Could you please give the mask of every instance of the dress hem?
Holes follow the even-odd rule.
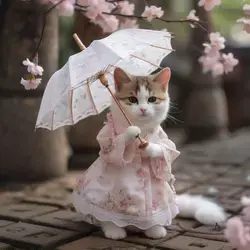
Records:
[[[121,227],[134,226],[142,230],[146,230],[156,225],[164,226],[168,226],[172,224],[172,219],[176,217],[179,212],[177,205],[175,202],[170,203],[167,209],[162,210],[150,216],[146,216],[142,217],[142,216],[131,215],[121,214],[113,212],[108,212],[101,208],[92,204],[81,197],[74,191],[73,194],[73,201],[75,208],[77,212],[83,214],[83,220],[91,224],[98,225],[99,227],[100,222],[113,222],[116,226]]]

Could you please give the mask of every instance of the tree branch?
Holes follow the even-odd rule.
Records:
[[[208,32],[206,28],[202,25],[202,21],[198,21],[189,19],[184,19],[172,20],[160,18],[156,18],[154,19],[159,20],[166,23],[189,23],[198,26],[204,30]],[[118,9],[116,8],[111,12],[102,12],[102,14],[107,15],[111,15],[125,18],[129,18],[134,19],[143,20],[147,21],[147,18],[142,16],[136,15],[128,15],[119,13],[115,13],[115,11]],[[44,20],[40,38],[38,44],[36,48],[35,53],[37,53],[40,47],[45,28],[46,22],[46,15],[50,12],[56,7],[64,1],[65,0],[62,0],[52,6],[51,8],[44,13]],[[88,6],[83,6],[81,5],[76,1],[75,5],[76,9],[77,10],[84,13],[85,12],[87,11]],[[114,3],[125,1],[123,0],[106,0],[106,2],[110,3]],[[145,4],[147,3],[146,0],[145,0]]]
[[[38,53],[39,48],[40,48],[44,32],[46,24],[46,20],[47,14],[48,14],[55,8],[65,0],[60,0],[59,2],[55,4],[44,13],[43,18],[43,24],[41,33],[40,38],[36,47],[35,52],[33,56],[33,58],[35,57],[36,53]]]

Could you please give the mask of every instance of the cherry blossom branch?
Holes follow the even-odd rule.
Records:
[[[185,19],[171,20],[158,17],[154,18],[156,19],[166,23],[188,23],[199,26],[199,27],[208,32],[208,30],[202,25],[202,21],[200,19],[199,21],[192,19]],[[114,13],[113,11],[111,12],[102,12],[102,14],[107,15],[122,17],[127,18],[142,20],[147,20],[147,17],[136,15],[130,15],[119,13]],[[75,6],[79,8],[79,10],[83,12],[87,12],[87,10],[88,6],[83,6],[79,4],[75,4]]]
[[[200,28],[207,32],[209,31],[202,25],[206,22],[201,21],[198,16],[195,15],[195,10],[191,10],[186,18],[176,20],[164,19],[164,10],[160,7],[148,5],[147,0],[144,0],[145,8],[141,15],[135,15],[135,4],[132,3],[126,0],[100,0],[96,1],[82,0],[40,0],[40,4],[52,4],[51,8],[44,12],[43,20],[43,24],[39,40],[35,50],[35,54],[31,62],[27,59],[22,63],[26,66],[29,73],[27,80],[23,79],[22,84],[28,88],[32,88],[40,84],[41,78],[37,78],[37,75],[42,75],[42,71],[38,63],[38,52],[41,45],[45,30],[47,14],[57,7],[59,15],[68,16],[72,16],[75,11],[80,11],[93,23],[101,27],[104,33],[111,33],[119,29],[130,28],[138,28],[137,20],[142,20],[147,22],[154,28],[152,20],[158,20],[165,23],[179,23],[188,24],[193,28],[195,27]],[[232,53],[224,54],[220,50],[224,48],[224,38],[221,37],[219,33],[212,33],[209,35],[210,43],[205,43],[205,49],[203,55],[199,60],[203,67],[203,73],[211,71],[214,76],[221,75],[221,74],[231,72],[236,64],[238,64],[238,60],[233,57]],[[207,11],[211,11],[216,6],[220,5],[221,0],[199,0],[197,3],[198,6],[203,7]],[[241,19],[237,21],[245,24],[245,30],[250,32],[250,17],[246,19]],[[248,14],[250,10],[247,5],[244,11]],[[35,74],[39,70],[39,74]]]

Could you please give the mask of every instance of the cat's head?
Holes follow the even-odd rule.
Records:
[[[120,68],[116,68],[114,72],[114,76],[116,92],[115,95],[119,100],[124,110],[128,116],[131,120],[133,124],[142,127],[144,126],[151,127],[158,125],[164,120],[166,119],[168,113],[170,100],[169,101],[168,88],[168,83],[170,79],[171,73],[170,68],[164,68],[158,73],[154,75],[144,76],[137,76],[129,74]]]

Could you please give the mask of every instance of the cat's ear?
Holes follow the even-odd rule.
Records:
[[[161,85],[164,89],[165,90],[167,90],[168,86],[168,82],[169,82],[171,76],[171,72],[170,68],[167,67],[163,69],[158,73],[154,76],[153,80]]]
[[[118,67],[114,70],[114,75],[115,87],[118,92],[121,89],[122,85],[127,83],[131,81],[131,76],[126,72],[122,69]]]

